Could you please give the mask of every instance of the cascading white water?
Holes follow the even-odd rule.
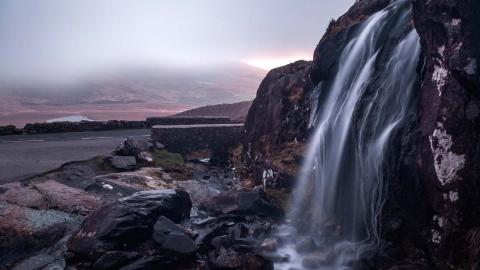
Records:
[[[298,239],[301,235],[311,237],[321,249],[312,255],[300,255],[294,250],[295,243],[288,244],[279,250],[279,254],[286,253],[290,256],[289,263],[276,264],[276,269],[302,268],[302,259],[309,256],[324,257],[324,262],[317,260],[317,269],[353,269],[356,261],[364,254],[375,249],[379,242],[380,227],[379,217],[383,203],[387,178],[381,174],[389,142],[399,128],[414,99],[413,91],[416,78],[416,69],[420,53],[419,35],[410,27],[411,13],[408,1],[401,0],[374,14],[361,25],[356,36],[345,46],[339,60],[336,74],[328,84],[321,82],[316,88],[319,103],[312,107],[319,108],[311,120],[315,130],[298,179],[298,184],[294,193],[290,218],[292,224],[298,231]],[[394,39],[399,43],[391,49],[385,49],[385,43]]]

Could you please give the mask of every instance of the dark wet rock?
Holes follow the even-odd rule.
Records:
[[[307,253],[315,251],[318,247],[315,241],[312,237],[305,237],[299,241],[296,245],[296,249],[298,253]]]
[[[118,155],[125,156],[137,156],[141,153],[144,152],[148,152],[149,148],[151,147],[151,143],[149,142],[145,139],[144,140],[134,139],[130,137],[129,137],[123,140],[114,152]]]
[[[103,157],[96,157],[91,159],[83,161],[79,161],[69,162],[61,166],[59,169],[48,172],[32,178],[27,181],[30,182],[39,182],[44,181],[47,179],[55,181],[71,187],[82,189],[89,185],[93,182],[93,178],[98,175],[114,172],[109,168],[105,168],[107,167],[103,160]]]
[[[161,150],[165,149],[165,145],[160,142],[154,142],[154,144],[153,144],[156,149]]]
[[[434,1],[413,0],[414,24],[420,36],[424,58],[421,92],[419,104],[419,142],[417,160],[422,181],[428,195],[431,211],[425,214],[428,219],[424,239],[428,244],[434,262],[439,269],[471,268],[480,262],[475,248],[464,251],[465,244],[457,239],[467,238],[466,232],[479,224],[480,212],[477,206],[480,202],[479,194],[480,190],[480,117],[479,113],[480,103],[480,15],[480,2],[475,0],[455,1],[440,0]]]
[[[194,241],[183,231],[181,227],[169,219],[161,215],[154,225],[153,230],[153,238],[161,247],[163,249],[177,253],[184,254],[189,254],[195,251],[197,247]]]
[[[213,269],[225,269],[264,270],[268,270],[273,269],[273,263],[261,256],[250,253],[243,254],[231,249],[220,248],[220,249],[209,254],[210,259],[209,262],[209,266]]]
[[[195,243],[190,237],[185,234],[181,234],[173,233],[175,234],[170,234],[161,245],[161,248],[165,250],[180,254],[190,254],[194,252],[197,248],[196,244]]]
[[[280,217],[283,215],[283,211],[279,207],[275,205],[267,199],[265,192],[261,189],[256,189],[251,191],[241,192],[238,195],[238,207],[235,211],[236,213],[248,215],[255,215],[275,217]]]
[[[261,248],[267,251],[275,251],[277,249],[278,245],[278,240],[276,239],[268,238],[270,239],[265,239],[261,245]]]
[[[185,180],[183,181],[173,181],[172,184],[187,191],[190,195],[194,205],[197,205],[209,200],[214,196],[218,194],[219,191],[213,187],[205,183],[201,182],[197,180]]]
[[[186,269],[181,267],[182,263],[172,257],[166,256],[145,256],[129,264],[118,269],[121,270],[147,270],[166,269],[170,269],[175,270]]]
[[[221,235],[223,236],[218,236],[212,239],[211,241],[211,245],[217,249],[220,249],[221,247],[225,248],[229,248],[233,246],[234,245],[234,241],[227,235]]]
[[[138,259],[141,256],[136,252],[111,251],[109,251],[102,255],[93,265],[93,269],[106,270],[117,269],[130,263]]]
[[[25,260],[13,267],[12,270],[31,270],[44,269],[44,267],[52,263],[56,260],[56,256],[46,255],[39,255],[32,257]]]
[[[113,168],[120,171],[131,171],[135,169],[136,167],[136,160],[134,156],[106,156],[104,160],[109,165]]]
[[[296,62],[270,71],[262,82],[258,90],[257,95],[249,111],[245,124],[245,134],[243,141],[243,151],[242,156],[247,169],[247,177],[251,177],[257,185],[267,181],[270,186],[291,188],[298,166],[297,162],[283,163],[282,160],[289,159],[295,155],[301,155],[303,147],[308,135],[307,131],[310,111],[310,92],[312,88],[310,77],[310,68],[311,62],[303,61]]]
[[[283,216],[283,210],[269,200],[262,189],[257,188],[249,191],[238,191],[232,190],[224,192],[214,197],[207,201],[202,202],[200,207],[212,213],[221,213],[225,214],[229,213],[247,216],[250,215],[256,215],[260,216],[278,218]]]
[[[83,256],[91,258],[98,258],[106,250],[126,250],[135,248],[151,237],[154,225],[160,216],[164,216],[175,222],[179,222],[189,217],[190,211],[192,205],[188,193],[182,190],[165,189],[139,192],[99,209],[84,221],[80,228],[69,240],[67,244],[68,248],[79,256]]]
[[[194,225],[196,225],[200,226],[205,225],[216,222],[217,220],[217,218],[215,217],[210,217],[196,221],[193,222]]]

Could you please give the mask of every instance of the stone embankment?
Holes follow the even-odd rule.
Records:
[[[231,149],[240,144],[242,135],[244,131],[243,124],[202,124],[200,125],[159,125],[152,127],[152,140],[163,144],[168,151],[182,154],[187,156],[196,152],[209,151],[211,161],[215,163],[223,163],[227,161]]]
[[[131,129],[142,129],[149,128],[155,125],[182,125],[205,124],[229,124],[233,123],[231,119],[227,117],[151,117],[153,118],[148,118],[144,121],[130,121],[120,120],[98,121],[65,122],[41,123],[31,123],[25,125],[24,128],[18,128],[14,125],[0,126],[0,136],[5,135],[36,134],[73,132],[92,131]]]

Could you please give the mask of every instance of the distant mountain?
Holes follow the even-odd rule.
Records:
[[[235,121],[244,121],[251,105],[253,101],[246,101],[230,104],[225,104],[213,105],[205,106],[185,111],[181,113],[176,114],[173,116],[192,117],[229,117]]]
[[[11,124],[21,125],[30,122],[42,122],[52,118],[74,115],[82,115],[95,120],[119,119],[132,120],[143,119],[150,116],[163,116],[173,114],[188,109],[202,106],[225,103],[233,103],[253,99],[257,89],[266,72],[260,69],[238,62],[227,63],[203,67],[193,67],[185,68],[165,66],[157,67],[138,67],[97,73],[72,82],[59,84],[35,83],[3,83],[0,92],[0,125]]]

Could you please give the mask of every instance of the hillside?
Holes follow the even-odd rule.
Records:
[[[151,67],[130,68],[96,73],[75,81],[58,83],[30,82],[15,83],[9,82],[3,83],[0,92],[0,125],[13,124],[20,126],[29,122],[43,122],[53,118],[63,117],[71,115],[83,115],[91,119],[98,120],[120,119],[125,120],[140,120],[152,116],[166,116],[201,106],[226,103],[233,103],[253,99],[259,84],[266,72],[257,68],[234,62],[212,66],[207,68]]]
[[[243,122],[245,119],[249,109],[253,101],[244,101],[236,103],[228,104],[222,104],[205,106],[185,111],[174,115],[174,116],[189,117],[230,117],[234,121],[239,121]]]

